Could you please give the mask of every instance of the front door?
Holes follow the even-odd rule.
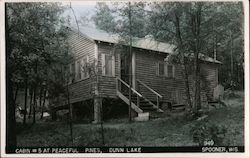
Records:
[[[121,65],[121,79],[127,83],[128,85],[129,83],[129,59],[128,54],[127,56],[124,52],[124,54],[121,54],[121,63],[120,61]],[[121,91],[124,92],[128,92],[128,88],[124,85],[122,83],[121,87]]]

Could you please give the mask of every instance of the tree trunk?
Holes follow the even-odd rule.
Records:
[[[43,115],[45,106],[46,98],[46,90],[45,88],[43,98],[43,102],[41,110],[41,119],[43,119]]]
[[[42,84],[40,84],[40,88],[39,97],[39,106],[41,109],[42,105],[42,101],[43,89]]]
[[[7,153],[14,152],[16,147],[16,129],[15,110],[15,106],[13,92],[13,82],[11,81],[12,77],[13,69],[11,64],[10,57],[12,50],[11,44],[9,40],[10,40],[9,35],[9,30],[7,12],[7,3],[5,3],[5,22],[6,32],[5,36],[6,40],[6,68],[7,66],[6,83],[7,86],[6,91],[7,96],[6,103],[6,126],[7,126],[6,131],[6,151]]]
[[[94,99],[94,122],[92,123],[100,123],[101,121],[101,102],[99,97],[97,96],[95,96]]]
[[[72,145],[73,145],[73,123],[72,120],[73,122],[72,116],[73,118],[73,107],[71,106],[73,106],[71,102],[70,104],[70,97],[69,86],[67,83],[66,91],[67,89],[67,100],[68,104],[69,116],[70,132],[70,136]],[[68,83],[69,83],[70,82],[66,82]]]
[[[40,112],[42,113],[42,101],[43,89],[42,84],[39,84],[40,89],[39,96],[39,104]],[[43,114],[41,114],[41,115],[42,115]]]
[[[16,86],[16,87],[14,99],[14,103],[16,104],[16,101],[18,93],[19,87],[17,83]]]
[[[196,9],[194,13],[194,14],[191,15],[192,21],[192,32],[193,32],[195,48],[194,47],[195,63],[195,114],[198,115],[201,108],[200,93],[200,67],[199,60],[200,42],[200,33],[201,15],[201,4],[199,3],[197,3]]]
[[[187,67],[187,66],[184,62],[183,68],[184,66],[184,74],[185,86],[186,94],[188,105],[189,108],[192,109],[192,103],[190,94],[189,81],[188,76],[189,78]]]
[[[184,81],[185,85],[185,90],[187,99],[188,107],[187,109],[186,107],[187,111],[189,107],[191,110],[192,106],[192,103],[190,94],[189,81],[188,76],[187,63],[185,62],[185,58],[183,49],[183,45],[181,33],[180,26],[180,20],[177,14],[175,14],[175,23],[174,23],[176,30],[175,35],[177,40],[179,52],[181,57],[180,62],[182,66],[182,70],[185,82]]]
[[[16,128],[15,111],[15,106],[13,92],[13,88],[12,86],[13,82],[11,82],[11,72],[8,71],[7,74],[7,102],[6,106],[7,112],[7,126],[6,135],[7,139],[6,142],[7,148],[7,152],[13,152],[16,146]]]
[[[129,21],[129,122],[133,121],[132,120],[132,103],[131,99],[132,91],[131,93],[132,83],[132,22],[131,17],[132,19],[131,14],[131,4],[130,2],[128,3],[129,7],[129,13],[128,17]]]
[[[36,95],[37,87],[37,83],[33,83],[35,84],[34,87],[34,97],[33,102],[34,100],[33,109],[33,124],[37,123],[36,122],[36,108],[37,104]],[[35,66],[35,71],[36,77],[35,77],[37,81],[37,74],[38,66],[38,62],[36,59]]]
[[[105,145],[104,133],[103,120],[103,110],[102,101],[104,100],[100,99],[100,106],[101,120],[101,133],[102,141],[102,145]]]
[[[26,120],[27,106],[27,91],[28,87],[27,82],[27,75],[25,78],[25,96],[24,100],[25,98],[24,103],[24,111],[23,124],[25,125],[26,124]]]
[[[234,90],[234,81],[233,76],[234,72],[233,67],[233,38],[232,31],[230,31],[230,57],[231,61],[230,59],[231,65],[231,79],[230,84],[232,92],[233,94]]]
[[[33,88],[30,88],[30,102],[29,113],[28,117],[30,120],[31,116],[32,109],[33,105],[32,107],[33,94]]]
[[[34,93],[33,97],[34,95],[33,102],[33,124],[37,123],[36,122],[36,107],[37,103],[36,98],[36,85],[34,88],[34,92],[32,93]]]

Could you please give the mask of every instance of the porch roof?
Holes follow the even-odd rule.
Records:
[[[171,44],[166,43],[157,41],[150,37],[141,38],[133,37],[132,40],[132,47],[144,49],[153,51],[166,53],[170,54],[174,53],[174,50],[175,46]],[[123,39],[120,35],[112,33],[109,33],[105,31],[94,28],[79,26],[79,30],[81,34],[82,34],[91,40],[112,43],[116,44],[124,42],[121,40]],[[221,62],[210,57],[206,56],[202,54],[202,60],[215,63],[221,63]]]

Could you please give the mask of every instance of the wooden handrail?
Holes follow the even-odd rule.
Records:
[[[117,77],[117,81],[118,80],[122,83],[127,87],[129,88],[130,87],[126,82],[121,79],[122,78]],[[141,94],[137,91],[131,87],[131,90],[140,97],[142,97],[142,94]]]
[[[156,95],[160,98],[164,97],[158,93],[144,83],[138,79],[137,80],[138,82],[146,88]]]

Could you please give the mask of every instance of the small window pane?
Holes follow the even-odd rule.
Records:
[[[168,77],[174,78],[173,77],[173,65],[169,65],[167,66],[168,70]]]
[[[77,80],[80,80],[81,78],[81,62],[79,60],[77,63]]]
[[[159,75],[162,76],[164,75],[164,63],[159,63]]]
[[[112,56],[108,55],[105,55],[105,74],[111,76],[112,74]]]
[[[87,57],[83,58],[83,65],[82,63],[83,69],[83,78],[87,78],[88,76],[87,62]]]

